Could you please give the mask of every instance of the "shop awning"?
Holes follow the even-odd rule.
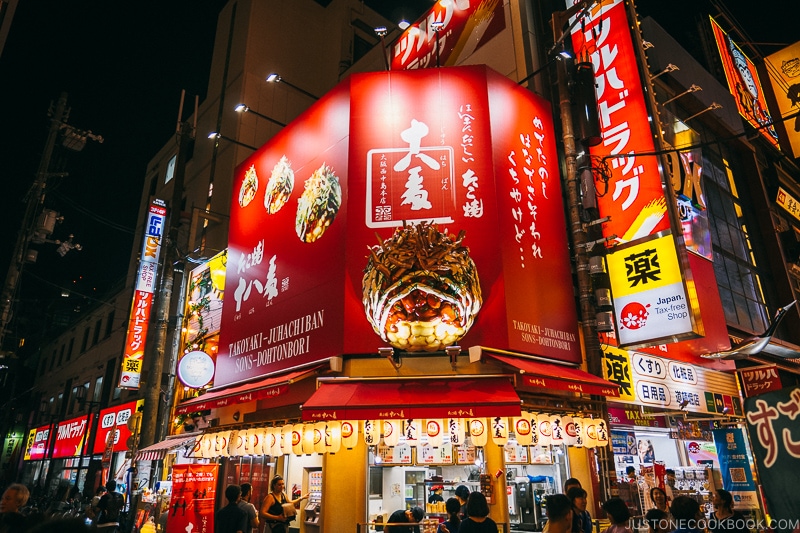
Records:
[[[519,374],[517,385],[522,387],[559,390],[613,397],[619,397],[619,386],[611,382],[574,367],[542,362],[510,355],[503,355],[484,350],[484,355],[517,369]]]
[[[321,381],[318,389],[302,407],[302,417],[304,421],[433,418],[459,418],[505,416],[519,416],[521,412],[521,402],[508,377],[487,377],[453,378],[443,379],[436,378],[372,379],[336,379],[328,381]]]
[[[138,450],[136,457],[137,461],[152,460],[158,460],[162,459],[168,454],[180,448],[189,446],[193,447],[195,441],[200,432],[188,434],[172,435],[167,437],[162,441]]]
[[[253,401],[280,396],[287,394],[292,383],[305,378],[316,372],[320,365],[293,372],[268,377],[264,379],[243,384],[211,391],[205,394],[186,401],[177,406],[175,414],[184,414]]]

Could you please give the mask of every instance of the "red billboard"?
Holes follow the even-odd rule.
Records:
[[[617,156],[608,159],[611,170],[607,193],[597,197],[601,216],[611,218],[603,226],[605,236],[616,235],[618,242],[626,242],[671,229],[658,158],[651,155],[637,156],[637,152],[651,154],[655,151],[655,142],[640,76],[636,50],[631,36],[625,4],[622,0],[606,0],[593,5],[590,16],[585,17],[572,33],[572,45],[578,57],[590,52],[595,72],[597,101],[603,142],[589,150],[593,157]]]
[[[60,458],[77,457],[87,454],[88,450],[84,450],[84,439],[89,439],[89,430],[94,414],[88,416],[84,416],[64,421],[58,423],[56,430],[55,441],[53,447],[52,458]]]
[[[409,26],[394,43],[391,48],[391,66],[392,70],[423,68],[437,66],[437,44],[438,46],[438,66],[457,65],[505,28],[504,2],[500,0],[458,0],[446,2],[435,2],[429,11],[415,23]]]
[[[26,443],[25,460],[36,460],[45,459],[47,456],[50,439],[49,438],[52,427],[48,425],[33,428],[29,431],[28,438]]]
[[[194,531],[198,533],[212,533],[215,529],[214,525],[216,498],[216,489],[218,482],[218,474],[219,464],[175,464],[172,470],[172,490],[169,502],[168,517],[166,529],[167,533],[181,533]]]
[[[93,454],[101,454],[105,452],[111,438],[111,450],[115,452],[124,451],[128,449],[127,445],[128,441],[132,434],[131,430],[127,426],[127,422],[136,411],[139,406],[143,405],[144,400],[140,400],[130,402],[117,406],[108,408],[100,411],[97,429],[97,434],[94,441],[93,450]]]
[[[581,361],[555,137],[549,103],[483,66],[355,74],[332,91],[237,168],[234,184],[225,293],[232,295],[224,304],[215,386],[237,382],[347,353],[374,353],[387,343],[387,333],[369,321],[381,314],[380,324],[410,319],[410,308],[401,313],[398,303],[426,281],[434,278],[440,291],[414,314],[433,314],[464,297],[462,287],[470,287],[469,307],[477,316],[459,323],[459,344],[490,346],[573,362]],[[392,267],[398,281],[384,294],[372,294],[364,270],[392,244],[399,245],[404,229],[423,222],[421,239],[430,245],[436,235],[466,264],[478,283],[458,285],[462,264],[450,268],[440,253],[429,267]],[[433,326],[416,324],[421,332]],[[442,310],[438,319],[444,321],[448,312]]]

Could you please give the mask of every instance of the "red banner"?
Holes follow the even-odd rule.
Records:
[[[87,417],[81,417],[59,422],[56,429],[55,441],[51,458],[59,458],[76,457],[87,454],[88,450],[84,450],[83,446],[84,440],[89,438],[89,430],[94,414],[92,414]]]
[[[169,515],[167,520],[166,533],[184,533],[189,530],[195,533],[212,533],[214,529],[214,518],[216,495],[216,490],[219,464],[179,464],[172,467],[172,492],[168,511]]]
[[[101,454],[105,452],[110,438],[111,450],[115,452],[123,451],[127,451],[127,441],[132,434],[127,425],[128,420],[136,411],[139,406],[143,405],[144,400],[138,400],[100,411],[96,437],[94,442],[93,449],[93,454]]]
[[[436,2],[426,14],[415,23],[407,28],[392,46],[391,70],[395,70],[431,67],[437,65],[437,45],[438,47],[438,64],[442,66],[458,64],[505,28],[504,2],[500,0],[460,0],[447,2]],[[436,31],[437,24],[442,26]]]
[[[29,431],[28,438],[26,444],[25,460],[38,460],[46,458],[49,448],[51,425],[34,428]]]
[[[627,242],[671,228],[657,156],[653,155],[636,157],[636,153],[653,153],[655,145],[639,71],[637,56],[631,34],[625,4],[622,0],[606,0],[592,6],[590,17],[585,17],[572,33],[572,44],[578,57],[590,52],[595,72],[597,100],[603,139],[601,144],[590,149],[592,156],[620,155],[609,160],[612,175],[608,183],[608,193],[598,198],[600,215],[612,219],[603,225],[605,236],[616,235],[619,241]]]
[[[778,369],[776,365],[765,365],[757,367],[744,369],[737,371],[741,384],[741,389],[745,398],[779,390],[783,387],[778,373]]]

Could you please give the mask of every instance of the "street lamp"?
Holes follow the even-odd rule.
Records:
[[[319,100],[319,97],[301,88],[294,85],[286,80],[277,73],[270,73],[265,80],[270,83],[282,83],[307,96],[315,100]]]
[[[217,132],[212,132],[208,134],[208,138],[218,141],[221,139],[232,143],[249,149],[255,151],[257,150],[257,148],[228,137],[221,134]]]
[[[387,71],[391,70],[386,48],[385,41],[385,37],[387,34],[387,30],[386,26],[380,26],[374,28],[374,32],[379,36],[381,43],[381,52],[385,66]]]
[[[92,430],[92,411],[95,406],[101,406],[100,402],[89,400],[86,399],[87,386],[78,386],[75,392],[76,400],[85,408],[88,404],[86,423],[84,434],[79,457],[79,461],[76,476],[75,487],[77,488],[80,479],[80,475],[83,468],[83,463],[87,448],[89,445],[89,437],[91,435],[93,440],[96,432]],[[86,482],[84,482],[84,495],[86,495]],[[90,449],[89,456],[90,458],[92,453]]]
[[[240,113],[251,113],[259,117],[282,127],[287,125],[270,117],[266,115],[260,113],[254,110],[245,104],[241,103],[234,106],[234,111]]]

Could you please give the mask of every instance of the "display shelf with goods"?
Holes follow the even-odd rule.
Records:
[[[416,483],[421,489],[424,498],[426,513],[429,516],[442,517],[446,520],[447,514],[445,508],[445,502],[450,498],[455,496],[455,491],[458,486],[463,485],[467,486],[471,492],[481,490],[481,484],[479,480],[473,481],[449,481],[433,479],[426,479],[422,482]],[[427,503],[430,496],[433,492],[432,488],[440,485],[443,489],[443,501],[434,503]]]
[[[309,499],[304,509],[305,513],[304,523],[308,526],[312,526],[319,527],[319,522],[321,514],[322,471],[310,471],[308,474],[308,489]]]

